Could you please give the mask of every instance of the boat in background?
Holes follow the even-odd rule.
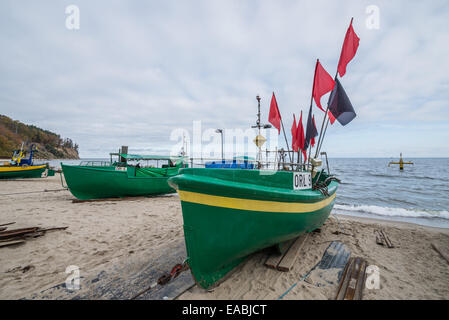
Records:
[[[10,161],[0,165],[0,179],[6,179],[29,178],[43,178],[49,176],[54,176],[54,170],[50,169],[48,163],[40,164],[35,164],[33,161],[33,156],[37,149],[35,144],[31,144],[30,149],[27,157],[27,153],[24,149],[24,144],[22,143],[21,149],[14,151]]]
[[[180,169],[187,166],[183,156],[178,157],[151,155],[139,155],[123,153],[110,153],[111,161],[85,161],[80,163],[80,165],[65,165],[61,163],[62,172],[70,192],[77,198],[81,200],[124,197],[157,195],[161,194],[174,193],[174,189],[168,185],[167,180],[171,177],[177,175]],[[118,160],[113,163],[112,156],[118,156]],[[146,166],[144,166],[146,160]]]
[[[205,163],[205,168],[227,168],[238,169],[236,168],[245,169],[254,169],[254,163],[255,159],[251,157],[246,156],[242,156],[240,157],[234,157],[233,160],[211,161]]]

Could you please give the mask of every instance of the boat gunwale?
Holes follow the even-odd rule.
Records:
[[[69,167],[76,170],[84,170],[99,171],[106,174],[120,174],[125,175],[129,179],[167,179],[173,177],[173,175],[161,176],[153,177],[155,176],[130,176],[127,171],[112,170],[109,168],[114,168],[117,166],[113,166],[95,167],[90,166],[70,165],[66,165],[61,163],[61,167],[64,173],[64,167]],[[105,169],[108,168],[110,169]]]
[[[0,166],[0,174],[2,171],[3,173],[22,172],[35,170],[39,170],[44,168],[48,166],[45,164],[41,164],[43,165],[33,165],[24,167],[20,166]],[[11,169],[19,169],[17,170],[1,170],[2,168]]]
[[[311,189],[301,190],[296,190],[276,187],[264,186],[253,183],[238,182],[230,180],[225,180],[213,177],[192,175],[185,173],[181,173],[172,177],[168,180],[169,185],[176,190],[205,194],[212,196],[217,196],[241,199],[249,199],[263,201],[286,202],[296,202],[300,201],[306,203],[315,203],[326,199],[335,194],[338,188],[338,183],[334,181],[330,183],[328,188],[329,196],[324,196],[320,191]],[[238,193],[232,192],[239,189]],[[183,181],[180,186],[179,181]],[[217,193],[217,188],[221,189]],[[200,182],[200,188],[198,185]]]

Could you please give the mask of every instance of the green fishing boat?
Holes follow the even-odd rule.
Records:
[[[29,178],[38,178],[47,177],[50,171],[54,176],[54,171],[50,169],[46,163],[41,165],[23,166],[16,166],[4,165],[0,166],[0,179],[8,179]]]
[[[68,188],[73,195],[80,200],[140,196],[154,195],[172,193],[176,191],[167,184],[168,178],[177,175],[179,170],[187,165],[186,164],[183,157],[157,156],[148,156],[119,153],[111,153],[111,162],[99,161],[86,161],[79,164],[81,165],[65,165],[61,163],[63,174]],[[119,160],[114,162],[112,160],[112,156],[119,156]],[[145,161],[148,166],[142,166]],[[150,164],[149,163],[155,164],[156,167]],[[161,163],[161,167],[157,166]]]
[[[312,178],[310,171],[272,171],[262,170],[189,168],[181,170],[179,175],[169,179],[169,184],[177,190],[181,201],[184,224],[184,230],[189,266],[196,281],[202,288],[209,288],[245,259],[250,254],[258,250],[278,244],[320,227],[328,217],[334,205],[338,183],[335,179],[322,170]]]
[[[33,156],[37,149],[35,145],[31,144],[28,154],[24,149],[24,145],[23,142],[20,149],[14,151],[10,161],[0,164],[0,179],[7,179],[30,178],[44,178],[48,176],[54,176],[54,170],[50,169],[48,163],[44,163],[38,164],[34,163]]]

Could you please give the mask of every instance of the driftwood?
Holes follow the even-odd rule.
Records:
[[[69,227],[55,227],[46,229],[38,227],[32,227],[30,228],[24,228],[16,229],[5,231],[0,231],[0,247],[4,247],[15,244],[23,243],[27,239],[32,238],[36,238],[44,235],[47,231],[60,230],[64,230]]]
[[[40,228],[36,227],[31,227],[33,228],[26,228],[16,229],[5,231],[0,232],[0,240],[23,236],[30,233],[34,233]]]
[[[361,300],[362,298],[366,273],[367,262],[364,258],[358,257],[350,258],[345,267],[342,278],[338,287],[336,295],[334,300]]]
[[[9,222],[11,223],[0,224],[0,228],[1,227],[9,225],[15,224],[15,222]]]
[[[383,229],[379,230],[375,230],[374,232],[376,237],[376,243],[380,245],[385,245],[389,248],[394,248],[394,246],[390,239],[386,233]]]
[[[0,242],[0,248],[3,247],[13,246],[18,245],[25,243],[25,240],[16,240],[14,241],[10,241]]]

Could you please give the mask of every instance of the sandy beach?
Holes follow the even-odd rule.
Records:
[[[62,190],[59,174],[45,179],[36,179],[0,181],[0,224],[16,222],[7,229],[37,226],[43,228],[68,226],[66,230],[52,231],[18,246],[0,248],[0,299],[70,299],[75,297],[98,299],[130,298],[147,285],[139,280],[139,276],[150,269],[155,270],[155,276],[171,270],[157,266],[175,247],[180,250],[176,259],[182,262],[183,233],[181,208],[177,194],[132,200],[72,203],[73,197],[68,190]],[[212,290],[207,291],[195,286],[183,293],[178,299],[276,299],[292,286],[318,262],[331,241],[338,239],[350,248],[352,256],[363,256],[370,265],[378,266],[380,273],[380,289],[364,290],[363,299],[449,299],[449,265],[431,246],[432,242],[442,250],[449,251],[449,230],[426,227],[405,223],[332,215],[318,233],[311,233],[290,272],[279,272],[263,266],[268,254],[265,250],[252,255],[243,263],[222,283]],[[332,299],[335,295],[337,285],[317,287],[311,276],[308,281],[300,281],[283,299]],[[81,278],[81,289],[75,293],[59,286],[67,279],[66,268],[71,265],[79,267]],[[396,247],[390,249],[376,244],[374,230],[383,227]],[[123,292],[99,292],[99,284],[107,282],[123,288]]]

